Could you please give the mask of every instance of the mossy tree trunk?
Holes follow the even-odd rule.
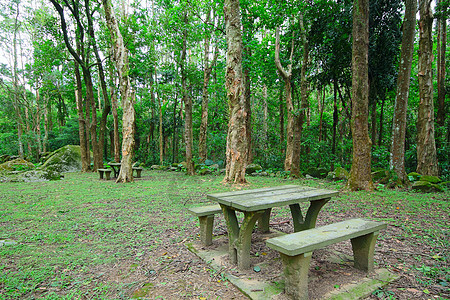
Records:
[[[226,174],[223,182],[238,183],[246,183],[245,171],[247,160],[248,143],[247,138],[246,125],[247,113],[245,109],[245,90],[244,77],[242,65],[242,53],[243,49],[242,42],[240,5],[238,0],[225,0],[224,7],[225,24],[227,45],[226,76],[226,87],[230,114],[228,125],[226,156]]]
[[[353,141],[353,157],[351,171],[347,186],[350,190],[373,190],[373,186],[371,172],[371,141],[369,137],[368,120],[368,104],[369,100],[368,95],[369,91],[368,80],[368,56],[369,34],[369,0],[354,0],[353,5],[353,27],[352,34],[353,38],[352,53],[352,120],[351,125]]]
[[[406,0],[405,3],[406,6],[403,27],[402,46],[396,93],[394,114],[393,118],[392,139],[390,161],[390,169],[396,173],[401,182],[406,183],[407,181],[405,167],[405,146],[406,124],[407,111],[411,73],[414,45],[415,30],[417,6],[417,0]]]
[[[429,175],[438,176],[438,169],[435,139],[434,116],[433,87],[432,78],[433,49],[432,32],[433,17],[431,9],[431,0],[419,0],[419,7],[420,16],[419,27],[419,71],[418,75],[419,79],[419,92],[420,100],[418,109],[417,126],[417,172],[423,175]]]

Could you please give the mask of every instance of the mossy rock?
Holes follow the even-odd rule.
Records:
[[[199,170],[198,173],[200,175],[207,175],[212,173],[212,171],[208,168],[203,168]]]
[[[310,167],[307,171],[306,174],[307,174],[315,178],[322,178],[320,179],[326,178],[328,174],[328,170],[327,170],[324,168],[319,167],[319,168],[314,167]]]
[[[262,171],[262,167],[258,164],[256,164],[252,163],[252,164],[247,165],[246,170],[246,174],[250,174],[254,173],[258,171]]]
[[[450,181],[446,181],[448,182],[443,182],[439,184],[441,187],[450,188]]]
[[[436,176],[422,175],[420,179],[421,181],[425,181],[435,184],[441,183],[443,181],[438,177]]]
[[[81,156],[81,151],[80,146],[74,145],[67,145],[53,152],[42,166],[40,169],[45,170],[51,170],[57,172],[73,172],[80,171],[82,167]]]
[[[165,170],[169,169],[169,167],[161,165],[153,165],[149,168],[152,170]]]
[[[415,181],[412,187],[412,189],[426,193],[433,192],[441,192],[444,190],[439,185],[431,183],[431,182],[419,180],[421,181]]]
[[[43,169],[45,170],[34,170],[22,173],[19,178],[23,180],[20,181],[27,182],[35,182],[46,181],[59,180],[63,177],[60,173],[53,170],[47,169]]]
[[[0,165],[0,171],[6,172],[17,171],[25,171],[34,169],[35,167],[32,163],[23,159],[17,158],[18,159],[11,160],[4,163]]]
[[[390,175],[389,171],[388,170],[380,169],[382,170],[378,170],[371,173],[372,175],[372,180],[375,182],[385,183],[389,181]]]
[[[348,179],[349,177],[349,172],[343,168],[342,167],[338,167],[334,170],[336,178],[336,179],[341,180]]]
[[[209,167],[212,169],[216,171],[219,170],[219,165],[217,164],[213,164]]]
[[[210,166],[214,164],[214,162],[210,159],[206,159],[204,163],[206,166]]]
[[[419,181],[422,175],[416,172],[409,172],[411,173],[407,174],[408,178],[411,182],[415,181]]]

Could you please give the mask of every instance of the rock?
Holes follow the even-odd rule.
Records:
[[[210,166],[214,164],[214,162],[212,160],[208,159],[206,159],[204,163],[206,166]]]
[[[306,174],[306,179],[313,179],[316,178],[308,174]]]
[[[328,171],[324,168],[309,167],[306,173],[306,174],[311,176],[315,178],[320,178],[322,179],[327,177],[328,173]]]
[[[372,180],[375,182],[379,182],[383,180],[384,181],[385,179],[390,177],[389,171],[382,169],[380,170],[378,170],[371,173],[372,175]]]
[[[170,171],[178,171],[178,168],[176,167],[170,167]]]
[[[80,146],[72,145],[67,145],[53,152],[42,166],[40,169],[47,170],[51,170],[57,172],[71,172],[80,171],[82,167]]]
[[[407,174],[408,177],[411,182],[415,181],[419,181],[421,177],[421,174],[414,172],[410,172],[412,173]]]
[[[252,164],[254,163],[247,165],[246,170],[246,174],[251,174],[262,170],[262,167],[258,164]]]
[[[25,171],[30,170],[35,168],[35,167],[31,162],[18,158],[17,159],[11,160],[4,163],[0,165],[0,171],[5,171],[9,172],[14,171]]]
[[[345,179],[345,180],[349,178],[349,172],[343,168],[342,167],[338,167],[336,168],[335,168],[334,172],[337,180],[341,180]]]
[[[165,170],[169,169],[169,167],[160,165],[153,165],[149,168],[152,170]]]
[[[421,181],[425,181],[435,184],[441,183],[443,181],[438,177],[436,176],[422,175],[420,178]]]
[[[212,171],[208,168],[203,168],[199,170],[198,173],[200,175],[207,175],[212,173]]]
[[[55,171],[50,169],[44,169],[42,170],[34,170],[22,173],[18,178],[19,179],[24,182],[37,182],[44,181],[59,180],[64,177],[61,173]]]
[[[152,170],[158,170],[160,166],[158,165],[153,165],[149,168]]]
[[[431,183],[431,182],[419,180],[421,181],[415,181],[412,187],[413,190],[415,190],[427,193],[428,192],[443,192],[442,187],[439,186],[439,185]]]
[[[218,170],[219,169],[219,165],[217,164],[213,164],[209,167],[214,170]]]
[[[268,176],[269,175],[268,172],[263,171],[263,172],[260,173],[262,177],[263,176]]]

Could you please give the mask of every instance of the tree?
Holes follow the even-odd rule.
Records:
[[[122,117],[123,126],[122,155],[121,168],[116,182],[128,182],[133,181],[132,168],[133,153],[135,141],[134,135],[135,133],[135,121],[134,98],[134,94],[131,88],[130,80],[128,75],[129,71],[128,53],[126,48],[115,16],[112,10],[112,5],[110,0],[102,0],[102,4],[104,9],[107,25],[110,32],[112,46],[112,50],[114,57],[114,61],[119,77],[120,93],[123,110],[123,119]]]
[[[353,156],[352,165],[347,187],[352,190],[373,190],[373,186],[371,172],[371,142],[368,132],[368,58],[369,32],[369,0],[354,0],[353,9],[353,26],[352,35],[353,39],[352,52],[352,72],[353,76],[352,83],[352,120],[351,125],[353,141]]]
[[[246,118],[247,113],[245,109],[245,88],[242,64],[242,44],[241,21],[239,0],[225,0],[224,5],[224,10],[227,47],[226,78],[226,86],[230,116],[228,126],[226,156],[226,174],[223,182],[246,183],[245,172],[247,160],[247,147]]]
[[[415,30],[417,6],[417,0],[405,0],[405,15],[403,25],[403,30],[401,54],[397,84],[392,131],[392,137],[390,161],[390,169],[395,172],[402,183],[406,183],[407,181],[405,167],[405,146],[406,122],[411,73],[414,45]]]
[[[432,38],[432,31],[433,17],[431,9],[431,0],[419,0],[419,10],[420,14],[419,27],[419,68],[418,72],[419,82],[419,92],[420,100],[418,109],[417,124],[417,172],[423,175],[438,175],[438,169],[436,148],[435,139],[434,116],[433,86],[432,79],[432,64],[433,60],[432,49],[433,45]]]

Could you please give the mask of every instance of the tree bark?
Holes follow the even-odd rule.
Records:
[[[285,152],[284,143],[285,139],[284,124],[284,112],[283,93],[283,88],[280,84],[279,98],[279,102],[280,122],[280,151],[283,155]]]
[[[216,44],[211,64],[209,61],[210,35],[206,32],[204,51],[204,76],[202,92],[202,104],[201,121],[199,133],[199,141],[198,145],[199,149],[199,162],[204,163],[207,158],[207,137],[208,115],[208,109],[209,99],[208,88],[213,66],[214,66],[217,60],[219,52],[217,44]],[[209,23],[210,17],[210,10],[207,14],[206,23]]]
[[[432,32],[433,16],[431,10],[431,0],[419,0],[419,7],[420,16],[419,27],[419,32],[420,36],[419,41],[419,92],[420,100],[418,109],[417,126],[417,172],[423,175],[429,175],[438,176],[438,169],[436,149],[435,139],[434,118],[433,88],[432,77],[432,63],[433,59],[432,50],[433,45],[432,38]]]
[[[79,131],[80,147],[82,167],[82,172],[88,172],[90,168],[88,158],[89,156],[87,152],[86,142],[85,123],[84,115],[83,110],[82,89],[81,74],[80,76],[79,65],[76,61],[74,67],[75,71],[75,75],[76,87],[75,94],[78,116]]]
[[[248,143],[247,139],[246,124],[247,113],[245,109],[245,86],[242,65],[242,44],[241,21],[239,0],[225,0],[224,5],[225,26],[226,30],[227,49],[226,72],[226,79],[225,83],[227,92],[230,116],[228,127],[226,157],[226,174],[223,182],[246,183],[245,174],[247,159]]]
[[[185,152],[186,160],[186,171],[188,175],[195,175],[195,172],[193,158],[193,131],[192,108],[192,98],[189,96],[187,88],[186,56],[187,46],[187,34],[188,36],[187,28],[188,22],[187,11],[184,14],[184,19],[185,27],[183,31],[183,36],[181,58],[180,62],[182,81],[182,93],[183,101],[185,105],[185,133],[184,131],[186,154]]]
[[[445,86],[446,74],[446,51],[447,29],[447,21],[442,15],[437,19],[438,25],[438,36],[437,45],[438,49],[437,58],[437,77],[438,99],[437,124],[443,129],[445,125],[445,121],[446,109],[445,104],[446,90]],[[444,5],[442,10],[447,11],[447,5]],[[442,3],[442,0],[437,3],[439,4]],[[444,132],[444,130],[441,131]]]
[[[290,58],[290,62],[286,71],[281,64],[280,57],[279,58],[280,50],[280,30],[278,27],[276,30],[275,59],[275,63],[278,71],[280,75],[283,79],[285,83],[285,89],[286,103],[287,115],[286,138],[286,155],[285,159],[284,166],[285,171],[292,171],[292,164],[294,145],[294,134],[295,120],[294,107],[292,99],[292,88],[291,84],[292,70],[292,64],[294,48],[294,38],[292,38],[291,47]]]
[[[120,141],[119,128],[118,105],[118,101],[116,91],[116,86],[114,78],[114,68],[111,64],[110,70],[111,84],[110,90],[111,96],[111,103],[113,119],[113,144],[114,154],[113,152],[115,162],[120,162]]]
[[[352,54],[352,125],[351,123],[353,142],[353,158],[350,177],[346,186],[352,190],[373,190],[373,186],[371,172],[371,142],[368,131],[368,94],[369,90],[368,83],[368,56],[369,34],[369,0],[354,0],[353,5],[353,26],[352,35],[353,39]]]
[[[132,164],[135,141],[135,126],[134,93],[132,90],[128,74],[129,70],[128,54],[120,31],[116,19],[112,10],[112,5],[110,0],[102,0],[103,7],[105,12],[106,21],[111,37],[115,65],[119,76],[120,91],[123,111],[123,126],[122,155],[121,168],[116,182],[129,182],[133,181],[133,175]]]

